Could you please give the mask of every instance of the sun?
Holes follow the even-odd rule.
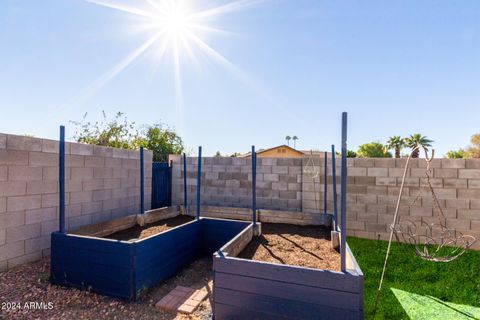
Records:
[[[253,82],[246,74],[206,42],[216,36],[222,35],[228,37],[235,34],[214,25],[218,20],[226,15],[255,6],[269,0],[238,0],[232,1],[222,0],[223,4],[218,6],[212,5],[220,0],[84,0],[89,3],[121,12],[136,18],[128,20],[134,34],[144,33],[140,36],[147,39],[143,43],[93,82],[77,100],[85,100],[92,96],[134,62],[148,54],[154,75],[162,62],[167,62],[164,66],[172,70],[175,93],[175,101],[177,116],[182,117],[182,71],[187,65],[185,59],[193,61],[193,65],[200,66],[204,58],[211,60],[249,86]],[[167,73],[162,72],[162,77]],[[206,66],[211,64],[206,62]]]

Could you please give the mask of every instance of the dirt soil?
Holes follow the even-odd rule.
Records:
[[[123,230],[107,236],[104,238],[119,240],[123,240],[127,241],[131,240],[142,239],[159,233],[194,220],[194,217],[184,215],[180,215],[173,218],[158,221],[154,223],[148,224],[142,227],[138,225],[128,229]]]
[[[253,260],[276,263],[329,270],[340,270],[340,254],[335,250],[331,248],[330,235],[330,230],[321,226],[300,226],[285,224],[278,224],[262,223],[262,235],[259,237],[254,237],[247,247],[240,253],[239,257]]]
[[[153,319],[204,320],[211,319],[211,295],[202,303],[192,315],[186,315],[157,310],[153,305],[176,286],[180,285],[198,289],[205,286],[210,294],[212,290],[212,260],[210,256],[197,260],[185,268],[174,277],[150,289],[136,302],[128,302],[75,289],[53,286],[48,282],[50,262],[48,258],[37,262],[28,264],[0,273],[0,319],[108,319]],[[28,307],[30,302],[37,302],[37,307]],[[3,303],[10,303],[9,308]],[[48,309],[50,301],[52,308]]]

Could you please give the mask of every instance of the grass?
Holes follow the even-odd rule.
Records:
[[[387,271],[384,281],[379,305],[375,319],[428,319],[441,312],[442,308],[448,308],[450,312],[455,309],[459,312],[453,313],[457,319],[480,319],[478,313],[480,305],[480,252],[474,251],[469,251],[454,261],[446,263],[425,261],[416,256],[413,246],[405,244],[393,243],[390,254]],[[364,274],[364,302],[366,319],[372,319],[375,296],[379,283],[388,242],[348,237],[348,243]]]

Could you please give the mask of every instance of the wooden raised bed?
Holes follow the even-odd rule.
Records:
[[[107,295],[131,300],[135,300],[148,288],[174,275],[179,269],[203,255],[210,255],[251,224],[247,222],[205,218],[201,218],[140,240],[128,241],[122,241],[103,238],[97,236],[103,233],[97,225],[89,227],[97,237],[92,236],[55,232],[51,234],[51,282],[58,285],[71,286]],[[108,222],[110,226],[118,226],[109,230],[119,231],[119,224],[131,228],[133,223],[129,219],[121,218],[125,220],[114,222]]]
[[[248,244],[252,240],[253,234],[252,225],[245,229],[231,241],[214,254],[213,267],[214,271],[213,300],[213,310],[215,319],[329,319],[363,319],[363,275],[347,244],[347,267],[345,272],[301,267],[241,259],[236,257]]]

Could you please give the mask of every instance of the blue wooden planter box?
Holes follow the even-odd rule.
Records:
[[[347,245],[347,271],[343,272],[324,270],[241,259],[235,257],[246,245],[252,237],[252,232],[246,227],[237,237],[214,254],[213,267],[214,271],[213,298],[213,311],[215,320],[228,319],[363,319],[363,275]]]
[[[132,300],[137,299],[145,290],[174,275],[184,266],[203,255],[210,255],[250,225],[249,222],[202,218],[143,239],[134,241],[122,241],[53,232],[51,238],[51,282],[58,285],[69,286],[90,290],[97,293]]]

